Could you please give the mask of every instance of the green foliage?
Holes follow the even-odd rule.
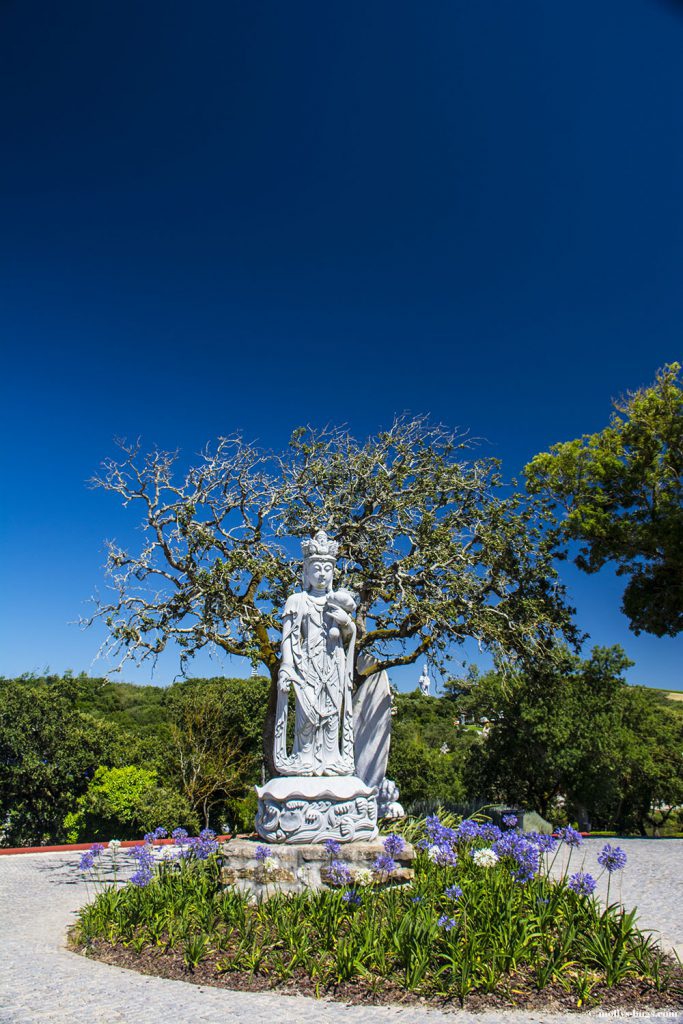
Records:
[[[545,872],[522,884],[515,881],[505,857],[491,868],[478,867],[471,854],[481,840],[460,845],[457,866],[439,867],[421,850],[417,854],[413,884],[389,888],[379,882],[357,889],[358,902],[346,902],[342,889],[289,894],[272,891],[260,905],[238,890],[221,887],[219,860],[160,865],[156,879],[143,890],[130,886],[107,889],[80,912],[73,940],[93,953],[114,946],[141,954],[152,947],[158,967],[165,953],[180,954],[190,974],[202,962],[207,977],[267,977],[270,985],[288,983],[295,975],[320,996],[350,981],[356,994],[388,987],[389,991],[411,992],[429,1000],[454,1000],[463,1005],[471,993],[496,993],[509,1005],[515,992],[524,999],[551,986],[573,996],[574,1006],[583,1007],[593,994],[619,985],[627,978],[637,982],[639,994],[672,990],[675,981],[658,946],[636,928],[634,913],[626,913],[615,904],[604,909],[595,898],[575,895],[563,878],[553,881]],[[412,823],[413,840],[423,835],[423,823]],[[460,896],[446,890],[455,884],[463,890]]]
[[[89,813],[124,824],[131,824],[136,821],[138,811],[147,793],[157,785],[156,771],[130,765],[119,768],[98,767],[81,804]]]
[[[229,806],[229,813],[228,817],[231,818],[231,824],[233,829],[236,834],[245,833],[249,834],[253,833],[258,804],[256,793],[251,787],[245,796],[240,799],[233,800]]]
[[[221,831],[251,832],[255,814],[254,786],[260,782],[260,750],[269,683],[266,678],[185,680],[168,688],[131,686],[70,675],[0,680],[0,824],[5,821],[3,845],[26,845],[139,836],[158,825],[183,825],[193,832],[199,823]],[[526,674],[473,673],[447,684],[447,698],[427,697],[418,692],[397,695],[388,774],[400,784],[402,804],[461,805],[473,801],[518,803],[547,815],[558,792],[569,800],[565,811],[574,821],[580,812],[596,825],[641,832],[658,828],[664,833],[679,826],[676,809],[681,803],[683,706],[654,691],[624,685],[621,674],[625,661],[619,651],[606,651],[584,663],[567,656],[559,670],[553,662]],[[474,727],[461,729],[456,725],[460,713],[493,719],[504,714],[485,741]],[[150,786],[132,786],[135,779],[150,781]],[[126,804],[124,779],[131,783]]]
[[[165,708],[169,717],[171,741],[169,747],[167,764],[169,776],[207,828],[212,822],[218,830],[223,819],[234,817],[233,806],[243,801],[250,788],[259,781],[260,753],[268,695],[269,681],[260,676],[247,679],[194,679],[173,685],[166,693]]]
[[[606,807],[602,804],[600,820],[605,823],[614,823],[619,832],[636,831],[644,835],[647,827],[660,830],[670,822],[674,827],[683,823],[683,717],[679,711],[661,705],[655,694],[643,687],[622,687],[614,712],[618,754],[613,774],[616,801]]]
[[[85,793],[79,800],[80,821],[72,823],[79,829],[79,838],[106,839],[114,836],[121,839],[136,838],[158,826],[163,826],[169,831],[179,825],[195,832],[198,826],[198,818],[182,794],[158,785],[156,770],[129,765],[115,768],[99,767]]]
[[[683,799],[682,719],[663,708],[657,698],[644,688],[627,686],[621,673],[630,664],[619,647],[595,649],[585,662],[568,653],[564,665],[535,665],[501,686],[499,704],[500,720],[493,726],[488,739],[473,751],[464,770],[468,790],[491,799],[514,802],[547,816],[553,814],[553,802],[558,796],[566,797],[570,819],[587,818],[598,827],[616,824],[620,829],[645,833],[646,826],[654,824],[653,809],[662,803],[674,806]]]
[[[40,845],[67,840],[64,822],[68,813],[77,811],[77,802],[99,766],[121,764],[136,753],[135,738],[127,736],[114,725],[98,720],[75,707],[75,686],[72,678],[51,677],[38,684],[32,680],[0,680],[0,819],[4,845]]]
[[[398,784],[403,805],[407,807],[418,801],[448,804],[462,802],[466,797],[462,777],[464,760],[473,738],[458,732],[453,705],[448,701],[434,697],[427,697],[418,692],[395,695],[396,713],[392,721],[392,738],[387,773]]]
[[[455,705],[454,713],[478,721],[484,717],[492,721],[498,717],[507,688],[505,676],[495,671],[480,672],[475,665],[468,667],[465,677],[449,679],[444,685],[446,698]]]
[[[528,492],[544,496],[564,513],[557,540],[563,550],[567,541],[579,541],[580,547],[575,563],[586,572],[596,572],[607,562],[615,562],[618,574],[630,577],[623,596],[622,610],[628,616],[632,631],[675,636],[683,627],[683,391],[680,380],[680,364],[674,363],[660,370],[654,384],[617,401],[609,426],[597,433],[553,446],[549,452],[537,455],[525,468]]]

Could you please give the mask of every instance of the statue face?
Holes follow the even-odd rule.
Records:
[[[334,566],[331,562],[314,558],[306,562],[305,569],[305,586],[307,590],[313,590],[319,592],[326,592],[330,591],[332,587]]]

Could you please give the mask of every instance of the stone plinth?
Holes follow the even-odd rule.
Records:
[[[326,882],[326,872],[332,861],[323,844],[278,845],[271,848],[271,855],[275,863],[266,867],[256,860],[256,848],[263,843],[256,839],[236,839],[222,845],[221,851],[224,861],[222,880],[226,886],[235,886],[259,899],[267,898],[277,892],[300,893],[308,889],[320,889],[329,888]],[[357,886],[361,892],[370,879],[369,874],[377,857],[386,853],[380,837],[372,841],[347,843],[339,858],[348,868],[351,874],[351,885]],[[388,877],[373,875],[371,879],[387,884],[405,884],[413,879],[414,873],[411,865],[415,855],[413,847],[407,843],[400,856],[394,858],[400,867]]]
[[[284,776],[271,779],[262,787],[256,787],[258,799],[258,811],[255,824],[258,834],[269,843],[302,845],[323,842],[329,838],[345,844],[365,840],[372,840],[377,834],[377,787],[369,786],[355,776]]]

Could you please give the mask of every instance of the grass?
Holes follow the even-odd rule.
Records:
[[[353,890],[334,889],[288,896],[277,891],[258,905],[237,890],[221,886],[221,856],[160,865],[153,881],[143,888],[130,885],[105,887],[81,912],[72,935],[72,946],[90,955],[150,973],[228,987],[257,990],[274,988],[359,1002],[427,1002],[476,1008],[516,1006],[584,1009],[589,1006],[681,1006],[681,970],[636,926],[635,914],[615,904],[604,908],[593,896],[578,895],[564,878],[553,882],[543,869],[523,883],[515,879],[520,863],[506,855],[490,868],[478,866],[471,854],[489,844],[481,838],[461,838],[450,847],[458,852],[455,866],[439,866],[423,848],[416,856],[414,884],[392,887],[382,875],[371,885]],[[406,829],[413,840],[424,835],[424,823],[410,823]]]

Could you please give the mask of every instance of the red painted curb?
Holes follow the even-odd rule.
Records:
[[[90,850],[94,842],[48,846],[12,848],[0,848],[0,856],[7,855],[35,853],[66,852],[70,851],[77,852]],[[121,848],[130,848],[143,843],[143,839],[121,841]],[[156,840],[153,845],[172,845],[175,840],[169,838]],[[217,841],[225,842],[232,838],[231,834],[215,836]],[[583,832],[579,834],[584,838],[590,837],[590,833]],[[250,833],[237,836],[236,838],[242,838],[254,835]],[[553,837],[557,838],[558,834],[553,832]],[[103,842],[105,849],[108,844]]]
[[[66,852],[74,851],[72,852],[86,851],[92,848],[93,842],[88,843],[59,845],[49,846],[30,847],[12,848],[0,848],[0,856],[7,855],[35,853]],[[121,848],[128,848],[140,845],[145,841],[141,839],[139,840],[131,840],[121,841]],[[172,838],[155,840],[153,845],[171,845],[175,842]],[[230,839],[231,835],[215,836],[217,841],[226,841]],[[106,848],[108,844],[106,842],[102,844]]]

